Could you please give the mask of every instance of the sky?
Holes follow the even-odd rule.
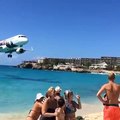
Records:
[[[19,34],[23,34],[28,37],[29,41],[23,48],[30,50],[32,46],[34,50],[26,52],[20,55],[13,53],[13,58],[7,58],[7,54],[1,53],[0,56],[0,65],[16,65],[20,63],[25,60],[34,60],[42,57],[67,58],[99,58],[102,56],[107,56],[120,57],[120,1],[118,0],[0,0],[0,41]]]

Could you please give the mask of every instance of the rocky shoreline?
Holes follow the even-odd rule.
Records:
[[[81,73],[85,73],[100,74],[107,74],[112,71],[108,70],[99,69],[95,70],[91,69],[76,67],[77,68],[74,67],[73,69],[73,66],[69,67],[65,67],[65,64],[63,69],[63,65],[62,68],[60,66],[59,68],[53,67],[55,65],[48,64],[44,65],[46,64],[40,64],[32,62],[25,62],[23,63],[22,63],[16,66],[19,68],[33,69],[42,70],[55,70],[64,71],[68,71]],[[114,71],[114,73],[120,75],[120,71]]]
[[[72,70],[74,69],[69,68],[61,69],[62,68],[57,68],[57,69],[53,67],[53,66],[49,64],[50,65],[44,65],[40,64],[42,65],[35,63],[25,62],[27,63],[22,63],[16,66],[19,68],[33,69],[42,70],[53,70],[66,71],[76,72],[85,73],[91,73],[91,70],[84,68],[79,68]]]

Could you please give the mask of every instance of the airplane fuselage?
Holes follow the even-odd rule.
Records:
[[[16,36],[9,38],[5,40],[2,41],[5,43],[11,43],[11,42],[16,45],[19,46],[26,44],[28,42],[28,38],[24,35],[16,35]]]
[[[19,54],[19,51],[22,50],[24,51],[22,52],[26,51],[21,47],[24,45],[28,42],[28,38],[24,35],[17,35],[15,36],[10,38],[0,41],[0,52],[2,52],[12,54],[10,53],[17,51],[15,52]],[[21,51],[20,53],[22,53]]]

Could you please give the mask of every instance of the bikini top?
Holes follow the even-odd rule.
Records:
[[[32,108],[29,112],[29,114],[32,112],[34,112],[38,114],[41,114],[41,111],[32,110]]]
[[[42,115],[40,118],[40,120],[55,120],[55,116],[51,117],[47,117]],[[47,111],[47,112],[52,113],[56,112],[54,111],[56,110],[52,108],[48,108]]]
[[[37,120],[39,116],[38,115],[40,115],[42,113],[35,110],[32,110],[32,108],[29,112],[29,115],[26,117],[30,117],[34,120]],[[37,115],[37,116],[34,114],[30,114],[32,112],[37,113]]]
[[[56,112],[55,111],[55,109],[53,108],[49,108],[48,107],[47,112],[52,113]]]
[[[66,102],[65,106],[66,105],[65,113],[67,114],[74,113],[76,112],[76,108],[73,100],[71,103]]]

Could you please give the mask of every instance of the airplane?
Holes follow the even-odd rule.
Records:
[[[12,58],[12,53],[15,52],[18,54],[21,54],[25,52],[26,51],[28,51],[22,48],[24,44],[25,45],[27,42],[28,44],[28,38],[24,35],[17,35],[15,36],[14,36],[10,38],[0,41],[0,52],[7,53],[8,53],[8,58]]]

